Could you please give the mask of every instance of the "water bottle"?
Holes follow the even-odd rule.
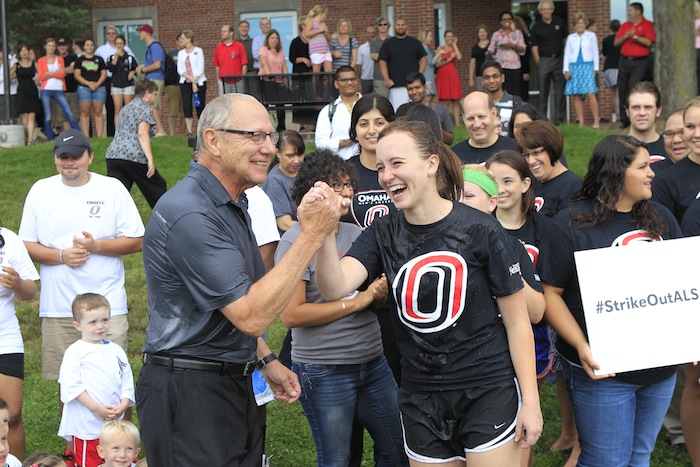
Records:
[[[201,104],[200,98],[199,97],[198,92],[195,92],[194,95],[194,106],[197,108],[199,108]]]

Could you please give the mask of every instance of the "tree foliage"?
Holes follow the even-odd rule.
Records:
[[[48,37],[71,39],[75,37],[83,37],[91,31],[91,22],[90,9],[83,0],[5,0],[8,35],[8,41],[12,47],[23,42],[43,52],[43,42]]]

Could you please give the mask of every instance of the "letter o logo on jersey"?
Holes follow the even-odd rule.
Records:
[[[389,212],[388,206],[384,205],[377,205],[370,207],[365,213],[363,226],[367,227],[371,225],[373,221],[380,217],[387,215]]]
[[[539,212],[545,203],[544,198],[540,197],[535,197],[534,204],[536,212]]]
[[[463,312],[466,300],[468,271],[466,263],[460,255],[445,251],[436,251],[412,259],[399,270],[392,284],[392,291],[399,309],[398,314],[404,325],[417,332],[424,333],[432,333],[440,331],[454,324]]]
[[[642,242],[647,242],[660,241],[664,240],[660,237],[651,235],[651,234],[643,230],[635,230],[628,232],[621,235],[616,238],[611,245],[611,246],[615,247],[620,246],[625,246],[633,243]]]
[[[534,245],[529,245],[531,244],[524,243],[524,246],[529,257],[532,263],[536,266],[539,254],[539,248]]]
[[[101,209],[102,208],[98,205],[92,205],[90,210],[90,214],[93,215],[95,215],[99,213]]]

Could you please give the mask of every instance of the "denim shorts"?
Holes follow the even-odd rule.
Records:
[[[79,102],[84,102],[88,101],[95,102],[105,102],[106,96],[106,90],[104,86],[101,86],[94,91],[92,91],[88,86],[78,85],[77,94]]]

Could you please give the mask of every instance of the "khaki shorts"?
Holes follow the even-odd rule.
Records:
[[[80,117],[81,113],[77,95],[77,92],[64,92],[65,95],[69,104],[69,106],[74,117],[77,121]],[[67,119],[59,105],[55,107],[57,107],[57,120],[61,122],[67,121]]]
[[[81,338],[81,334],[73,327],[73,318],[41,318],[42,324],[42,370],[43,378],[49,380],[58,380],[60,367],[66,349],[72,344]],[[125,315],[112,316],[110,322],[110,329],[106,339],[119,345],[126,353],[127,347],[128,321],[126,313]]]
[[[155,82],[158,87],[156,98],[152,106],[153,107],[157,109],[160,109],[161,100],[161,96],[163,92],[164,88],[164,80],[155,80],[154,78],[153,82]]]
[[[169,85],[165,87],[165,92],[167,97],[166,104],[166,113],[168,117],[183,117],[182,102],[182,98],[179,85]]]

